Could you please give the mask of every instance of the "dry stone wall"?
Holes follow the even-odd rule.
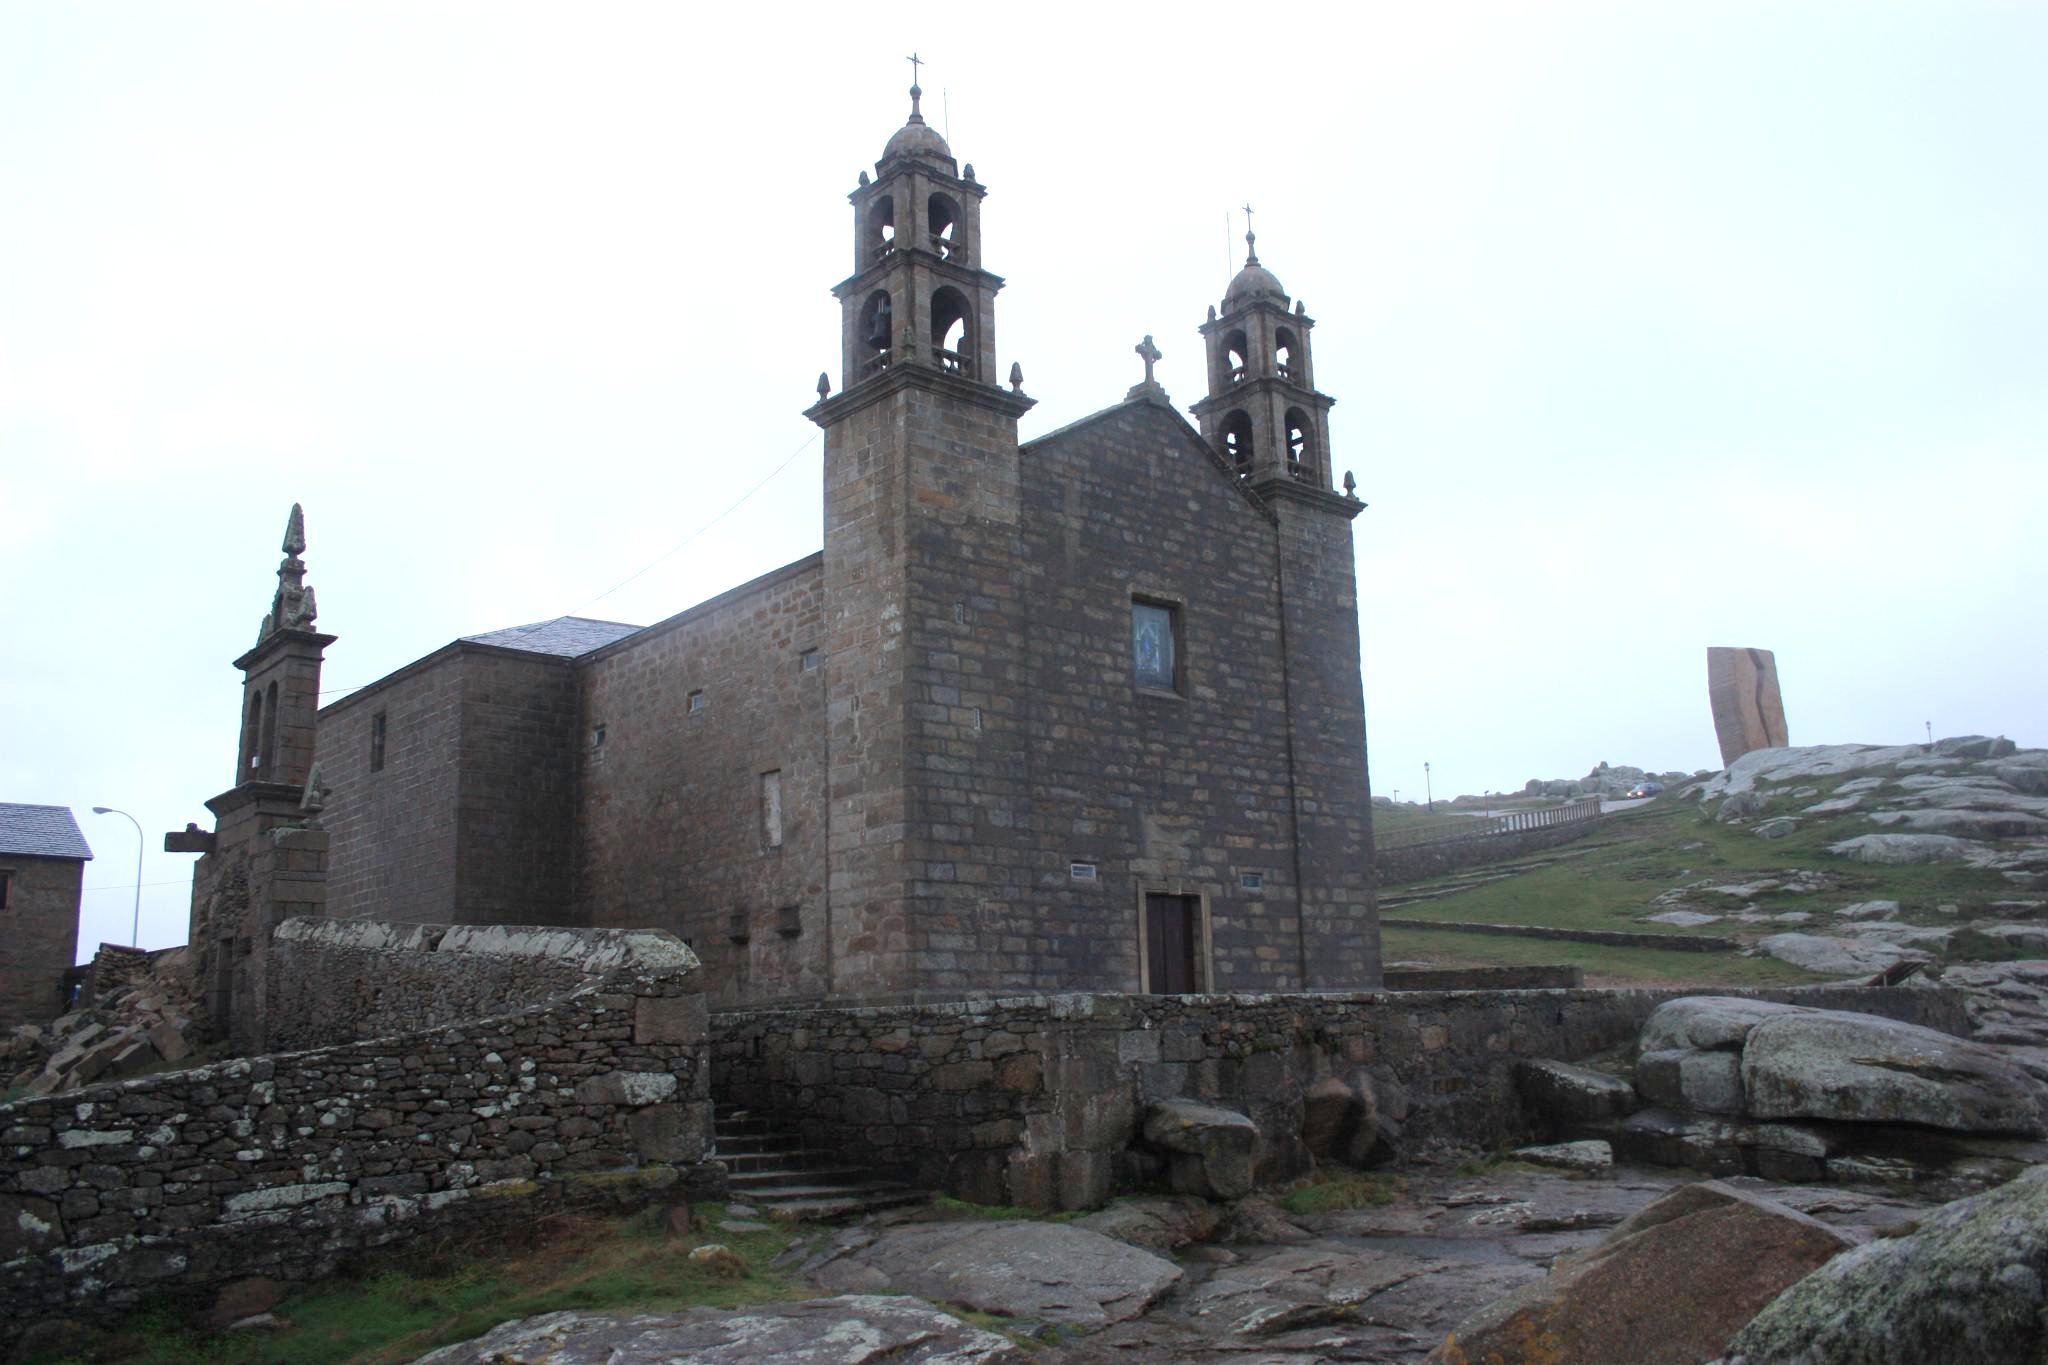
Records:
[[[707,1191],[722,1184],[722,1169],[706,1163],[711,1140],[704,1002],[694,987],[695,957],[667,935],[643,935],[630,959],[590,977],[562,998],[485,1018],[336,1047],[246,1059],[0,1106],[0,1296],[21,1315],[76,1299],[122,1305],[151,1290],[260,1274],[293,1280],[325,1274],[350,1253],[445,1224],[530,1217],[540,1206],[645,1197],[667,1185]]]
[[[1480,834],[1465,838],[1379,850],[1373,855],[1377,883],[1383,887],[1415,881],[1559,846],[1582,838],[1604,826],[1599,817],[1508,834]]]
[[[913,1006],[720,1013],[713,1024],[720,1099],[775,1113],[816,1145],[977,1202],[1080,1209],[1159,1178],[1159,1166],[1131,1143],[1148,1103],[1182,1095],[1246,1112],[1261,1130],[1260,1180],[1291,1178],[1310,1166],[1301,1138],[1304,1092],[1318,1081],[1363,1070],[1371,1076],[1383,1124],[1404,1156],[1491,1149],[1535,1135],[1514,1083],[1514,1063],[1521,1058],[1579,1059],[1630,1041],[1656,1005],[1688,991],[1582,990],[1184,996],[1061,995]],[[1959,1002],[1946,991],[1822,987],[1753,994],[1829,1008],[1859,1010],[1957,1032],[1967,1028]]]

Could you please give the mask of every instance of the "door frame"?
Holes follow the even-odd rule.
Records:
[[[1208,891],[1199,886],[1177,881],[1141,880],[1136,885],[1135,912],[1137,938],[1138,994],[1151,994],[1149,951],[1146,908],[1147,896],[1166,895],[1193,899],[1197,905],[1198,950],[1196,956],[1199,995],[1215,993],[1210,898]]]

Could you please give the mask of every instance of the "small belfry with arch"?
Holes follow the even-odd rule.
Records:
[[[221,829],[172,837],[203,859],[193,905],[217,1019],[261,1013],[263,940],[285,912],[427,924],[508,924],[667,929],[691,944],[713,1003],[876,1002],[1061,991],[1183,993],[1357,989],[1380,984],[1352,524],[1364,504],[1334,486],[1328,398],[1316,388],[1308,318],[1254,249],[1202,326],[1207,386],[1187,417],[1157,380],[1152,337],[1132,347],[1145,370],[1117,402],[1027,441],[1018,425],[1038,402],[996,343],[1000,277],[989,269],[982,182],[925,120],[914,85],[908,117],[850,191],[852,272],[831,289],[841,310],[841,357],[805,414],[823,430],[820,551],[645,626],[568,616],[468,635],[313,712],[321,653],[295,512],[265,635],[245,657],[236,789],[213,802]]]

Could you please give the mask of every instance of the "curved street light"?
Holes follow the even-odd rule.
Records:
[[[92,808],[95,814],[121,814],[135,825],[138,841],[137,869],[134,913],[131,930],[131,947],[139,948],[139,910],[144,848],[144,836],[139,822],[127,812],[113,808],[98,806]]]

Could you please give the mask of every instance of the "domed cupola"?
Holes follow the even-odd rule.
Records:
[[[1259,262],[1255,249],[1255,233],[1248,230],[1246,236],[1248,251],[1247,262],[1225,290],[1224,303],[1226,311],[1232,311],[1256,299],[1271,299],[1285,307],[1289,300],[1279,280]]]
[[[1209,362],[1209,393],[1194,409],[1204,435],[1255,490],[1281,485],[1291,489],[1332,490],[1327,434],[1327,413],[1334,400],[1316,390],[1309,346],[1313,320],[1287,294],[1277,277],[1258,261],[1253,233],[1247,230],[1248,261],[1227,287],[1220,316],[1213,308],[1202,328]]]
[[[900,158],[913,158],[937,164],[949,172],[954,171],[955,161],[946,140],[923,120],[919,108],[921,89],[914,83],[909,91],[912,107],[907,123],[890,138],[876,167],[878,175],[885,174],[888,164]]]

